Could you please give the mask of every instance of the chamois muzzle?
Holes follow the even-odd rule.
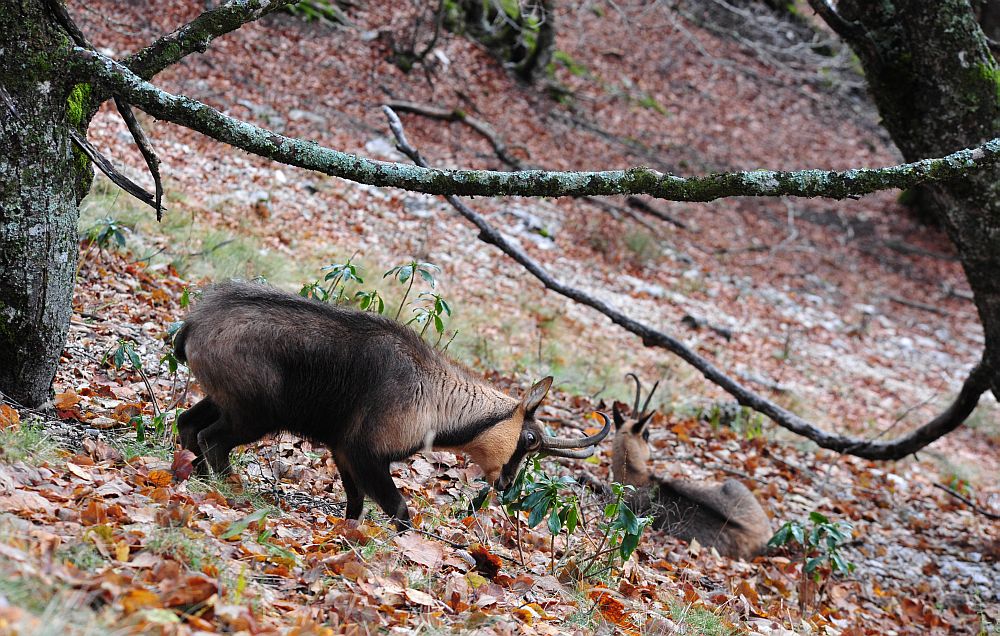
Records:
[[[604,421],[604,425],[601,431],[593,435],[579,438],[544,437],[540,451],[547,455],[578,459],[584,459],[590,457],[596,451],[596,445],[602,441],[609,433],[611,429],[611,419],[605,414],[601,412],[596,412]]]

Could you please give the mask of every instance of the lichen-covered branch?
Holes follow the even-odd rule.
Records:
[[[216,8],[206,11],[189,23],[162,37],[143,49],[125,59],[123,63],[138,76],[148,80],[164,69],[174,64],[191,53],[206,51],[211,41],[220,36],[238,29],[245,24],[292,4],[298,0],[231,0]]]
[[[943,157],[876,169],[776,171],[764,170],[734,172],[684,178],[643,167],[591,172],[553,172],[537,170],[507,172],[483,170],[440,170],[369,159],[323,147],[310,141],[287,137],[232,117],[189,97],[174,95],[153,86],[117,62],[92,51],[77,48],[76,70],[84,80],[94,81],[157,118],[193,129],[221,142],[276,161],[375,186],[394,187],[431,194],[450,194],[466,196],[565,196],[643,194],[674,201],[708,201],[731,196],[784,196],[848,198],[892,188],[908,188],[923,182],[964,177],[971,172],[1000,162],[1000,137],[978,147],[959,151]]]
[[[926,424],[905,435],[890,441],[870,440],[828,433],[793,413],[745,387],[679,340],[633,319],[601,300],[579,289],[567,285],[556,279],[517,245],[511,242],[482,216],[453,195],[447,195],[446,200],[463,216],[479,229],[478,239],[497,247],[532,274],[547,288],[576,302],[592,308],[608,317],[611,321],[641,338],[644,345],[664,349],[678,356],[702,373],[704,377],[730,394],[741,404],[767,416],[780,426],[809,439],[826,449],[870,459],[887,460],[900,459],[918,451],[961,425],[975,407],[982,393],[989,387],[991,372],[987,364],[981,363],[973,369],[953,403],[941,414]],[[423,166],[428,165],[406,139],[400,120],[390,108],[384,107],[392,131],[397,140],[397,147],[417,164]]]

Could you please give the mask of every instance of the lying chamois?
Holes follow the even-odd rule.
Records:
[[[347,495],[346,517],[360,519],[366,494],[403,528],[409,526],[409,509],[390,476],[389,465],[424,449],[462,450],[482,467],[488,480],[501,490],[510,486],[525,455],[536,452],[575,458],[587,458],[610,430],[610,419],[602,414],[606,426],[596,435],[574,439],[548,438],[535,422],[534,413],[552,385],[550,376],[533,385],[520,400],[509,397],[426,344],[412,329],[382,316],[307,299],[258,284],[227,282],[210,287],[188,315],[175,340],[176,358],[186,362],[207,396],[177,419],[181,445],[197,455],[196,465],[205,472],[206,464],[219,474],[229,471],[229,454],[236,446],[253,442],[269,434],[286,431],[330,447]]]
[[[654,515],[654,527],[686,541],[697,539],[702,546],[715,548],[720,554],[735,558],[750,559],[762,553],[773,533],[767,516],[752,493],[739,481],[730,479],[721,484],[708,485],[686,480],[667,479],[652,475],[648,466],[650,455],[647,424],[654,413],[647,410],[658,383],[650,391],[641,410],[639,406],[641,386],[635,374],[628,374],[636,383],[636,395],[632,411],[635,421],[627,424],[616,404],[613,409],[616,433],[613,443],[613,477],[615,481],[635,486],[638,490],[632,501],[638,513]]]

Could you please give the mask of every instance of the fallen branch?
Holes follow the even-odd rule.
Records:
[[[913,308],[943,316],[949,316],[948,312],[936,306],[916,301],[910,300],[890,294],[885,297],[890,301],[905,306]]]
[[[672,224],[679,228],[687,230],[688,228],[687,224],[660,210],[652,206],[647,202],[636,196],[630,196],[626,198],[626,203],[631,207],[654,217]]]
[[[797,434],[808,438],[824,448],[869,459],[900,459],[914,453],[958,427],[974,409],[981,394],[988,388],[991,370],[985,361],[978,364],[971,372],[954,402],[941,414],[925,425],[895,440],[883,442],[832,434],[818,428],[802,418],[750,390],[724,373],[709,361],[675,338],[632,319],[603,301],[557,280],[518,246],[508,240],[482,216],[452,194],[445,198],[459,213],[479,229],[478,239],[495,246],[527,270],[548,288],[576,302],[595,309],[623,328],[641,338],[644,345],[662,348],[675,354],[697,369],[709,380],[737,399],[739,403],[767,416],[779,425]],[[417,165],[426,166],[426,162],[407,140],[398,116],[389,107],[383,107],[399,149]]]
[[[387,104],[393,110],[422,116],[438,120],[463,123],[486,139],[493,149],[498,159],[515,170],[537,169],[537,167],[523,162],[509,153],[505,142],[488,123],[470,116],[463,110],[442,108],[405,101],[395,101]],[[600,198],[584,195],[581,199],[611,214],[617,220],[619,214],[624,214],[650,231],[656,231],[655,227],[635,214],[627,207],[615,204]],[[642,202],[638,197],[629,197],[627,202],[634,208],[688,230],[684,224]],[[639,204],[633,204],[633,198]]]
[[[962,177],[1000,163],[1000,138],[943,157],[875,169],[867,168],[838,171],[813,170],[791,171],[752,170],[686,178],[642,167],[619,170],[573,172],[538,171],[443,170],[370,159],[324,147],[310,141],[287,137],[227,115],[197,100],[171,94],[152,85],[118,62],[96,52],[77,47],[73,51],[72,72],[82,80],[95,82],[155,117],[198,131],[216,140],[275,161],[374,186],[393,187],[429,194],[473,196],[580,196],[644,194],[668,200],[704,202],[732,196],[789,196],[842,198],[855,197],[890,188],[908,188],[920,183]]]
[[[459,122],[467,126],[487,140],[500,160],[515,169],[523,169],[524,166],[520,160],[509,154],[506,144],[489,124],[467,114],[464,110],[440,108],[407,101],[394,101],[387,105],[395,111],[421,115],[428,118],[452,122]]]
[[[155,197],[156,220],[161,222],[163,209],[162,204],[163,188],[159,168],[160,162],[153,149],[144,131],[140,125],[128,103],[116,96],[114,100],[117,108],[138,147],[143,158],[154,181]]]
[[[933,485],[963,502],[972,508],[973,511],[986,517],[992,520],[1000,520],[1000,514],[993,513],[982,508],[968,498],[951,488],[942,484],[934,483]]]

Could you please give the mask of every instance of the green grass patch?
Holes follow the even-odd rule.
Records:
[[[670,606],[671,618],[688,629],[681,633],[690,634],[696,634],[700,636],[727,636],[738,633],[737,629],[728,624],[722,617],[705,608],[676,603]]]
[[[0,460],[9,463],[22,461],[26,463],[38,465],[54,461],[59,457],[59,445],[57,441],[45,428],[39,421],[25,421],[19,425],[0,429]]]

